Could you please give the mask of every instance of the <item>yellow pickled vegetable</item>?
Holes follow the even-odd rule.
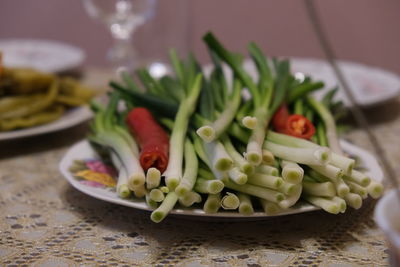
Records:
[[[54,81],[55,77],[53,74],[44,73],[28,68],[4,68],[2,77],[0,87],[6,87],[2,90],[7,94],[27,94],[45,91],[51,84]]]
[[[88,87],[84,86],[76,80],[72,78],[68,77],[65,77],[60,79],[60,90],[59,95],[62,96],[67,96],[65,97],[76,99],[75,101],[70,100],[73,102],[78,102],[78,98],[82,101],[86,102],[91,98],[94,96],[94,91]]]
[[[15,118],[10,119],[0,120],[0,131],[7,131],[22,128],[31,127],[47,123],[56,120],[61,117],[64,112],[64,106],[59,105],[51,107],[51,108],[28,116]]]
[[[1,51],[0,53],[0,131],[5,131],[35,126],[55,120],[62,116],[66,108],[83,105],[89,102],[95,94],[93,90],[83,85],[76,79],[69,77],[59,77],[53,74],[44,73],[33,69],[25,68],[5,68],[2,64]]]
[[[43,94],[37,94],[35,95],[27,95],[9,96],[0,98],[0,114],[2,114],[5,112],[13,110],[18,107],[26,105],[33,101],[36,101],[42,98],[43,98]]]
[[[16,118],[20,117],[27,116],[36,112],[38,112],[52,105],[58,93],[59,84],[58,80],[54,80],[47,92],[42,98],[32,99],[32,101],[26,104],[24,104],[13,107],[13,109],[0,113],[0,119],[5,119]]]
[[[84,99],[79,98],[71,96],[58,95],[55,99],[56,102],[62,104],[64,104],[70,106],[79,106],[85,104],[87,101]]]

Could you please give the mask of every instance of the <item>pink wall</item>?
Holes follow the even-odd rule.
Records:
[[[159,15],[155,20],[140,29],[136,37],[136,42],[141,53],[146,56],[152,55],[159,56],[165,55],[170,46],[180,47],[181,52],[185,45],[197,53],[204,63],[208,59],[204,46],[201,41],[201,36],[208,30],[212,30],[232,49],[243,52],[249,40],[253,40],[260,44],[268,54],[310,57],[323,57],[322,52],[312,31],[302,1],[284,0],[277,1],[269,0],[167,0],[160,0]],[[337,54],[341,58],[378,66],[400,73],[400,54],[398,50],[400,43],[400,1],[396,0],[379,1],[375,0],[348,0],[325,1],[320,0],[316,2]],[[82,47],[88,54],[86,65],[105,65],[104,53],[111,44],[111,40],[105,28],[87,17],[80,0],[37,0],[33,1],[15,0],[0,0],[0,38],[23,37],[54,39],[68,42]]]

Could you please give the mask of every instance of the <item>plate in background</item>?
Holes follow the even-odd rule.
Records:
[[[339,66],[343,71],[348,83],[354,94],[357,104],[364,107],[380,104],[392,99],[400,95],[400,76],[396,74],[380,68],[374,67],[352,62],[344,61],[339,61]],[[338,85],[339,83],[330,65],[327,61],[323,60],[307,58],[289,58],[291,63],[291,72],[295,74],[303,73],[304,75],[311,76],[314,81],[320,80],[326,84],[324,88],[315,92],[315,96],[319,98],[329,90]],[[257,79],[257,70],[251,60],[245,60],[243,66],[253,79]],[[335,100],[342,100],[347,107],[351,105],[345,94],[344,90],[340,87],[335,97]],[[224,64],[224,71],[227,77],[231,77],[231,70]],[[206,75],[210,74],[212,66],[207,64],[204,69]]]
[[[70,70],[80,66],[85,58],[85,54],[83,50],[79,48],[62,42],[46,40],[24,39],[4,39],[0,41],[0,50],[3,54],[3,61],[5,66],[10,67],[31,67],[46,72],[61,72]]]
[[[338,60],[338,65],[343,72],[347,82],[353,93],[357,104],[364,107],[380,104],[399,96],[400,92],[400,76],[391,72],[380,68],[347,61],[342,61]],[[315,80],[322,80],[325,84],[325,88],[322,90],[315,93],[316,97],[322,96],[327,90],[339,85],[337,78],[330,65],[327,61],[314,59],[292,58],[292,73],[301,72],[310,75]],[[349,106],[350,102],[347,98],[343,89],[340,87],[337,93],[336,99],[344,100],[345,105]]]
[[[37,126],[28,128],[4,132],[0,132],[0,141],[10,140],[19,138],[32,136],[42,134],[53,132],[71,127],[79,124],[90,119],[93,116],[91,110],[86,106],[79,106],[65,111],[63,115],[58,119],[52,122]]]
[[[59,165],[59,170],[66,180],[76,189],[83,193],[98,199],[112,203],[134,208],[141,210],[151,211],[143,199],[133,199],[129,200],[119,198],[116,192],[107,189],[88,186],[81,183],[69,172],[69,168],[75,160],[85,160],[98,158],[95,152],[87,141],[83,140],[75,144],[66,152]],[[169,213],[173,215],[191,217],[200,217],[210,221],[212,219],[217,220],[223,219],[238,220],[254,220],[272,217],[267,215],[261,211],[257,211],[250,215],[244,215],[240,214],[236,211],[221,211],[214,214],[207,214],[200,208],[175,208]],[[383,179],[383,172],[375,158],[368,152],[363,149],[349,143],[345,141],[341,140],[341,145],[344,151],[359,158],[362,163],[362,167],[366,168],[366,174],[375,180],[381,182]],[[318,210],[320,209],[305,202],[301,202],[282,213],[272,216],[278,216],[301,213]]]

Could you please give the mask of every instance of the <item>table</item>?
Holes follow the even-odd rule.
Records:
[[[84,138],[88,130],[87,122],[69,129],[34,137],[0,143],[0,263],[7,266],[214,266],[388,266],[387,248],[383,234],[374,223],[372,216],[376,201],[368,199],[359,210],[348,210],[345,214],[333,215],[320,211],[250,222],[208,221],[199,221],[170,216],[160,224],[151,223],[149,213],[100,201],[77,191],[66,182],[58,171],[58,163],[70,146]],[[388,103],[368,110],[367,114],[397,173],[400,173],[400,154],[398,137],[400,130],[399,98]],[[357,128],[345,137],[359,146],[372,150],[364,134]],[[91,71],[88,79],[99,85],[106,78],[99,72]]]

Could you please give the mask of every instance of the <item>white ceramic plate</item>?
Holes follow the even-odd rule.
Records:
[[[106,189],[93,187],[82,184],[76,179],[73,176],[68,169],[72,164],[74,160],[85,160],[98,158],[95,152],[87,141],[83,140],[71,147],[60,162],[59,168],[62,174],[73,187],[82,192],[93,197],[109,202],[138,209],[143,210],[151,210],[146,204],[144,200],[127,200],[119,198],[115,192]],[[236,212],[223,211],[213,214],[207,214],[201,209],[197,208],[185,209],[177,208],[172,210],[171,214],[183,216],[195,216],[209,219],[213,218],[240,219],[245,219],[250,220],[271,217],[262,212],[258,211],[251,215],[243,215]],[[365,167],[369,167],[366,173],[371,177],[378,181],[382,181],[383,177],[383,173],[375,158],[368,152],[360,148],[345,141],[341,141],[341,144],[344,150],[351,155],[359,157]],[[276,216],[286,215],[318,210],[318,208],[306,203],[298,203],[300,204],[284,212],[277,215]]]
[[[85,58],[85,54],[83,50],[77,47],[64,43],[55,41],[27,39],[6,39],[4,40],[0,40],[0,50],[3,54],[4,65],[10,67],[31,67],[46,72],[60,72],[69,70],[77,67],[81,65]]]
[[[81,106],[69,110],[64,113],[61,118],[55,121],[49,123],[34,127],[23,129],[11,131],[4,132],[0,132],[0,141],[7,140],[15,139],[25,137],[48,133],[64,129],[71,127],[88,120],[92,117],[92,113],[88,106]]]
[[[339,61],[338,65],[341,69],[354,95],[357,104],[366,107],[382,103],[400,95],[400,77],[396,74],[380,68],[347,61]],[[316,96],[318,97],[324,94],[329,89],[339,85],[339,83],[329,63],[323,60],[310,59],[292,58],[292,69],[293,73],[300,72],[309,75],[315,80],[322,80],[325,84],[325,89],[316,92]],[[336,99],[342,99],[347,106],[351,105],[345,94],[344,90],[340,89],[337,94]]]

